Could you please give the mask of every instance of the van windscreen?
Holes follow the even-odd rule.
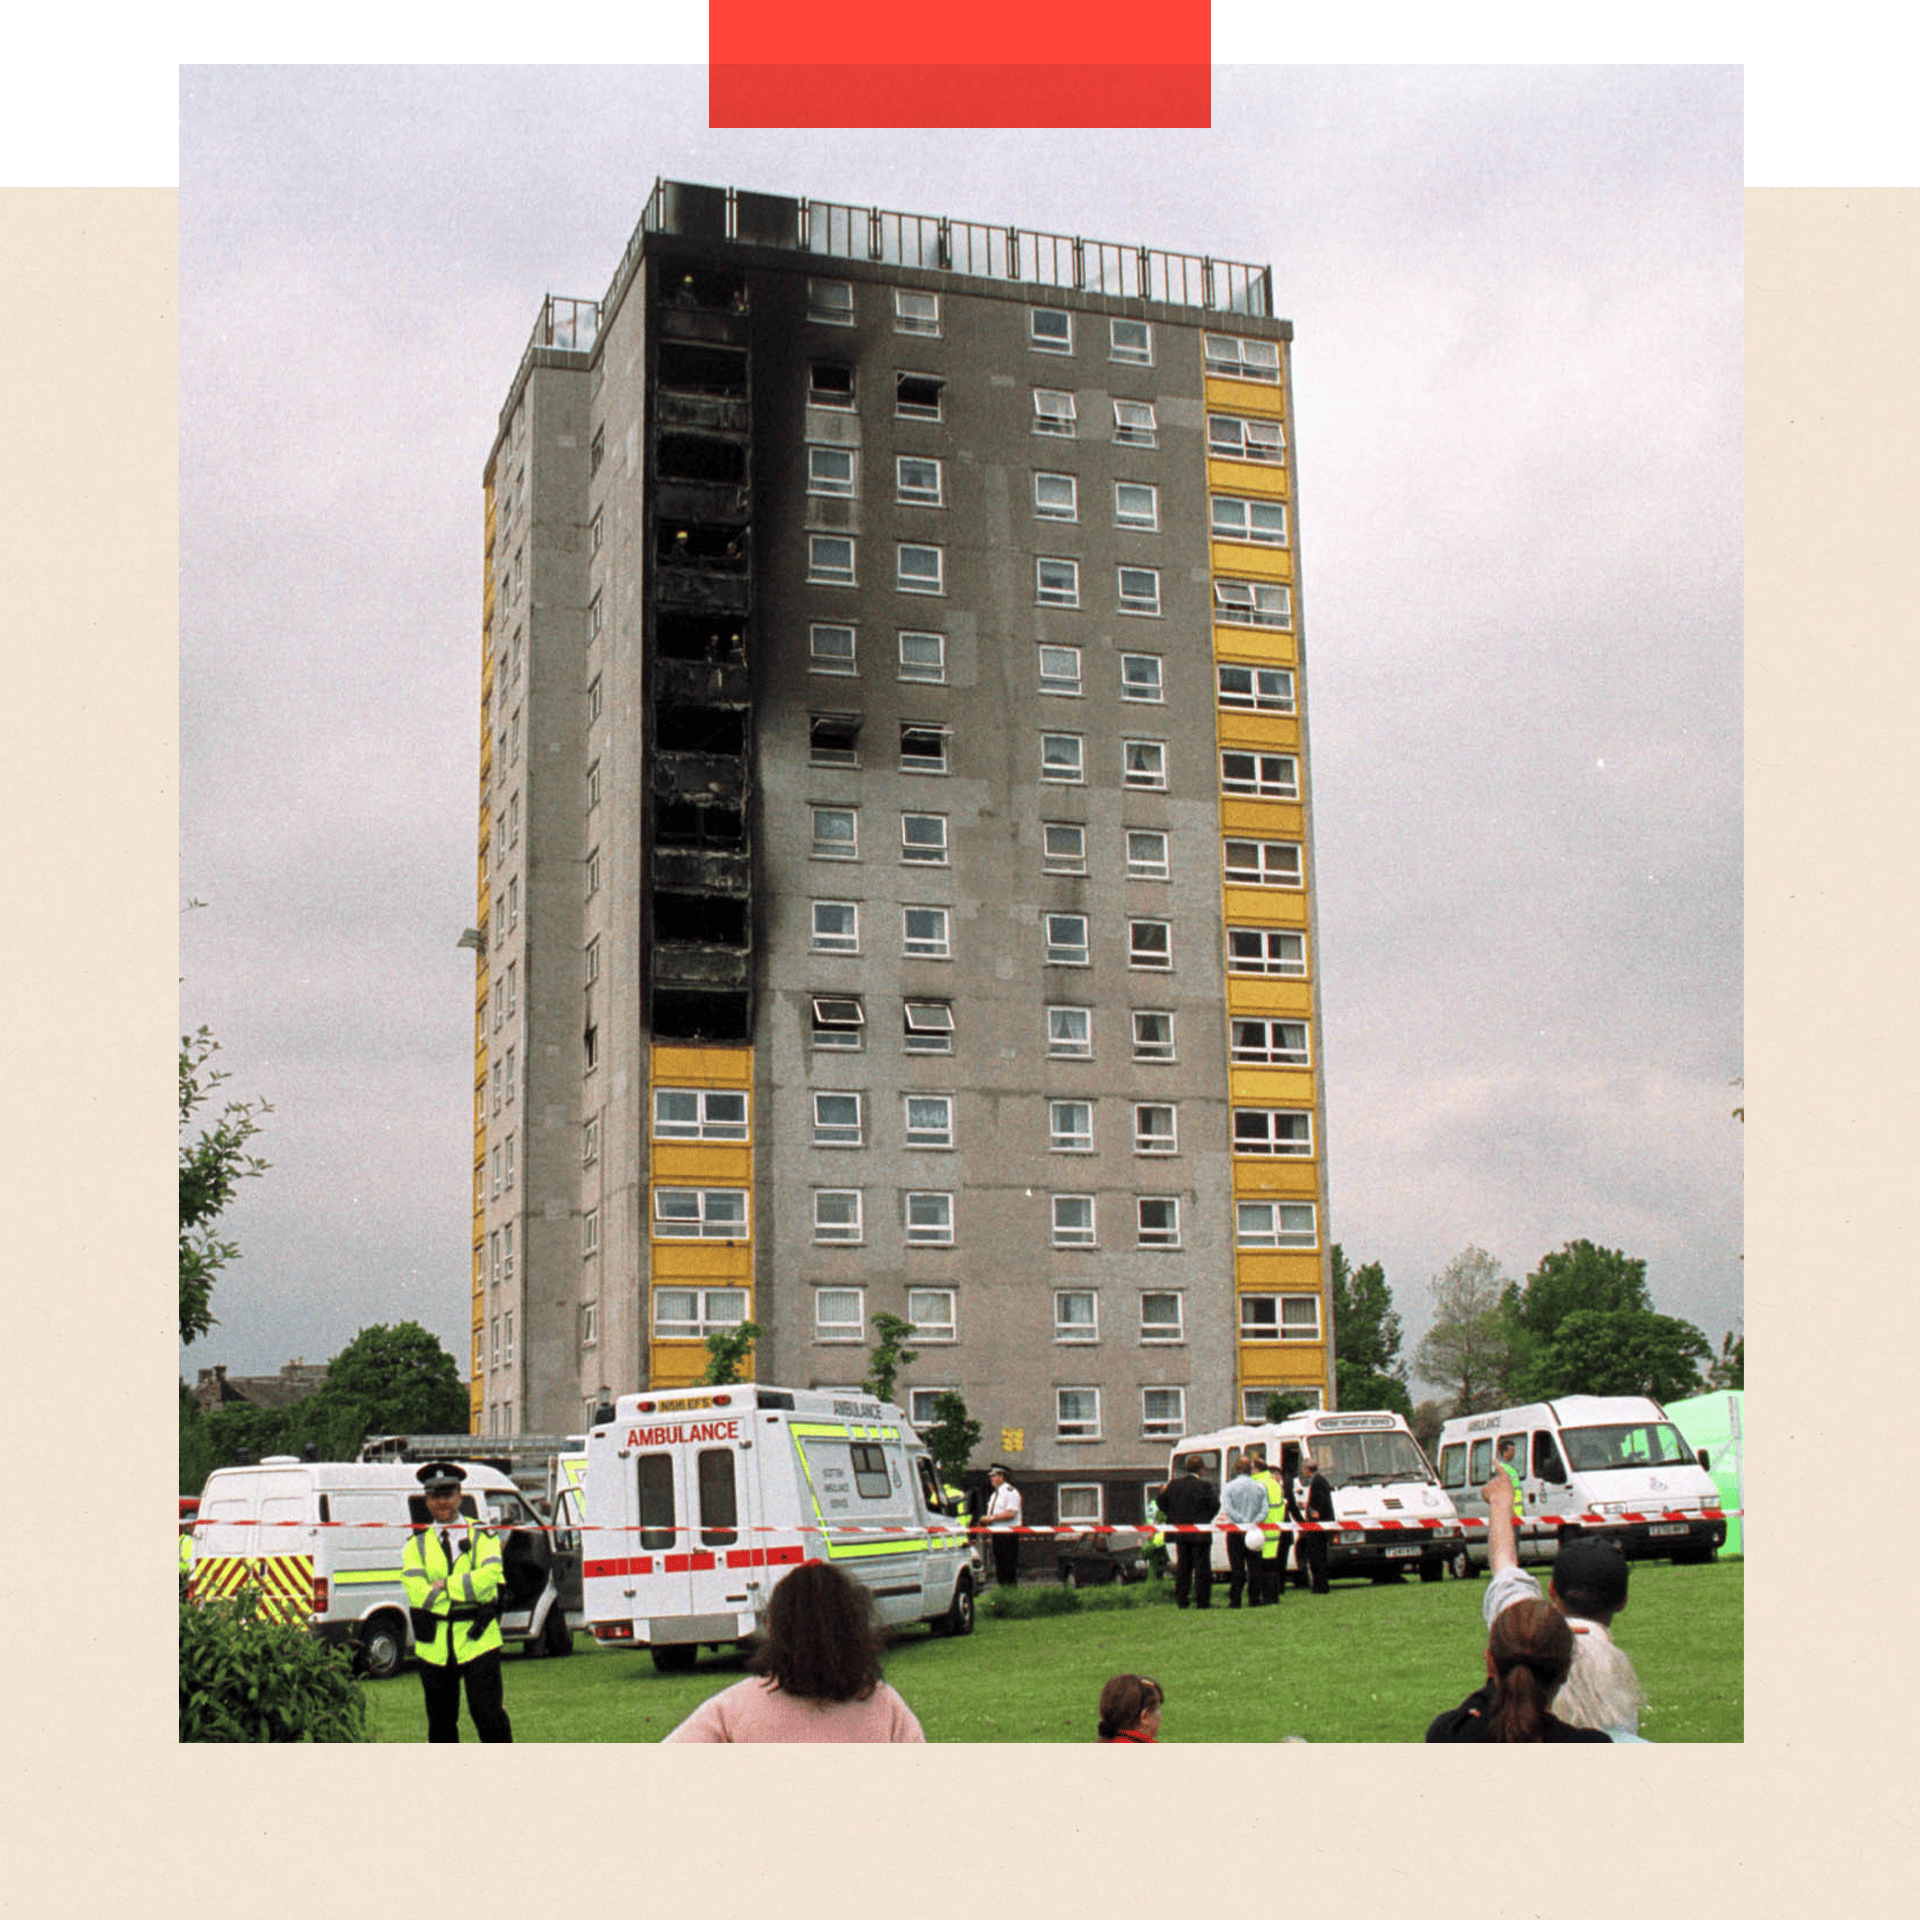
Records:
[[[1308,1442],[1317,1463],[1333,1486],[1379,1485],[1400,1482],[1431,1482],[1434,1476],[1411,1436],[1398,1430],[1312,1434]]]
[[[1697,1464],[1693,1453],[1676,1429],[1666,1421],[1643,1422],[1563,1429],[1562,1434],[1569,1463],[1578,1472]]]

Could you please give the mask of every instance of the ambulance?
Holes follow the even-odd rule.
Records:
[[[811,1559],[838,1565],[867,1588],[880,1623],[890,1626],[926,1621],[937,1634],[964,1635],[973,1630],[976,1582],[965,1517],[951,1511],[929,1452],[901,1410],[857,1389],[789,1389],[748,1383],[623,1395],[616,1401],[613,1419],[588,1433],[585,1484],[585,1603],[590,1630],[600,1646],[646,1648],[662,1672],[691,1669],[701,1648],[740,1648],[755,1641],[772,1589],[789,1569]]]
[[[1224,1485],[1226,1456],[1250,1446],[1262,1449],[1270,1466],[1278,1470],[1290,1449],[1298,1451],[1301,1463],[1295,1497],[1304,1510],[1304,1486],[1314,1470],[1324,1473],[1332,1490],[1338,1531],[1328,1533],[1328,1575],[1364,1574],[1382,1582],[1411,1569],[1430,1584],[1443,1578],[1450,1559],[1461,1551],[1465,1537],[1459,1514],[1402,1416],[1392,1411],[1308,1411],[1276,1424],[1238,1426],[1180,1440],[1172,1450],[1169,1466],[1198,1454],[1203,1459],[1202,1475],[1218,1489]],[[1228,1570],[1224,1530],[1216,1529],[1212,1558],[1216,1574]]]
[[[354,1646],[358,1667],[374,1679],[397,1674],[413,1644],[409,1616],[401,1582],[401,1555],[410,1527],[427,1523],[423,1491],[414,1464],[315,1463],[274,1455],[256,1466],[219,1469],[206,1482],[196,1520],[189,1598],[198,1601],[230,1597],[249,1587],[260,1590],[262,1611],[285,1619],[304,1619],[322,1640]],[[578,1614],[568,1612],[565,1594],[579,1559],[575,1543],[570,1567],[565,1536],[548,1532],[509,1475],[481,1464],[465,1463],[461,1513],[504,1533],[505,1606],[500,1619],[504,1639],[552,1654],[570,1653]]]
[[[1497,1467],[1497,1442],[1512,1437],[1523,1499],[1516,1542],[1521,1560],[1550,1558],[1563,1540],[1583,1532],[1615,1541],[1628,1558],[1669,1557],[1676,1561],[1708,1561],[1727,1539],[1718,1486],[1658,1402],[1641,1396],[1567,1395],[1548,1401],[1454,1418],[1442,1427],[1439,1450],[1442,1483],[1467,1518],[1485,1520],[1488,1510],[1483,1490]],[[1453,1570],[1469,1578],[1489,1560],[1485,1527],[1473,1527]]]

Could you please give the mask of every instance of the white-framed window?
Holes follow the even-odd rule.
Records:
[[[909,1288],[907,1294],[907,1317],[912,1326],[914,1339],[926,1343],[951,1343],[957,1336],[957,1294],[953,1288]]]
[[[1233,1154],[1287,1157],[1310,1157],[1312,1152],[1312,1128],[1311,1113],[1299,1110],[1281,1110],[1234,1107],[1232,1111],[1232,1150]]]
[[[1043,917],[1046,963],[1052,965],[1085,966],[1090,964],[1088,917],[1084,915],[1047,913]]]
[[[820,1287],[815,1290],[814,1336],[817,1341],[864,1341],[865,1332],[864,1289],[848,1287]]]
[[[1029,341],[1034,350],[1066,354],[1071,353],[1073,341],[1072,315],[1069,311],[1044,308],[1029,309]]]
[[[490,1283],[497,1286],[501,1279],[501,1255],[500,1234],[497,1230],[489,1234],[489,1271]]]
[[[1096,1483],[1081,1484],[1061,1484],[1056,1491],[1058,1524],[1097,1526],[1103,1524],[1102,1488]]]
[[[851,538],[837,535],[811,534],[809,538],[809,563],[807,579],[812,583],[853,585],[856,581],[855,560],[855,543]]]
[[[1184,1340],[1184,1295],[1176,1291],[1147,1291],[1140,1295],[1140,1337],[1143,1344],[1178,1344]]]
[[[1226,883],[1258,887],[1298,888],[1303,885],[1300,844],[1291,842],[1229,839],[1224,842],[1223,866]]]
[[[504,1058],[505,1074],[505,1100],[508,1107],[512,1107],[515,1102],[517,1089],[516,1062],[516,1050],[510,1046],[506,1049]]]
[[[1210,498],[1210,526],[1212,537],[1218,540],[1263,545],[1284,546],[1287,539],[1287,511],[1284,501],[1216,494]]]
[[[1177,1110],[1171,1103],[1141,1103],[1134,1106],[1134,1152],[1139,1155],[1169,1155],[1177,1152]]]
[[[1092,1055],[1091,1027],[1092,1015],[1090,1008],[1075,1006],[1050,1006],[1046,1008],[1047,1052],[1052,1057],[1086,1058]]]
[[[904,593],[944,594],[943,547],[899,542],[897,549],[896,587]]]
[[[747,1291],[742,1288],[722,1287],[712,1288],[656,1287],[653,1292],[653,1331],[658,1338],[700,1338],[738,1325],[747,1315]]]
[[[910,1053],[949,1054],[953,1051],[954,1016],[951,1002],[937,1000],[907,999],[902,1002],[903,1024],[903,1050]]]
[[[862,720],[858,713],[815,713],[809,715],[809,764],[816,766],[857,766],[859,762],[859,744]]]
[[[1230,1058],[1235,1064],[1305,1066],[1310,1064],[1308,1028],[1304,1021],[1234,1017],[1230,1023]]]
[[[843,446],[811,444],[807,448],[808,470],[807,491],[811,496],[850,497],[856,493],[856,452]]]
[[[1135,319],[1113,318],[1110,322],[1110,359],[1116,362],[1140,365],[1151,365],[1153,361],[1152,329],[1149,323]]]
[[[811,828],[811,856],[815,858],[852,860],[858,857],[858,810],[850,807],[814,806],[810,808]]]
[[[902,858],[906,863],[946,865],[948,860],[948,819],[944,814],[903,812],[901,818]]]
[[[1051,1100],[1048,1105],[1050,1151],[1065,1153],[1090,1153],[1093,1149],[1093,1111],[1091,1102],[1081,1100]]]
[[[1310,1249],[1318,1246],[1316,1202],[1263,1199],[1236,1201],[1236,1245],[1246,1248],[1286,1249]]]
[[[1305,977],[1306,970],[1305,934],[1287,929],[1231,926],[1228,930],[1228,973],[1294,977]]]
[[[1138,1244],[1144,1247],[1179,1247],[1181,1239],[1179,1201],[1178,1196],[1136,1196],[1136,1228]]]
[[[1178,1386],[1153,1386],[1142,1389],[1142,1434],[1144,1438],[1179,1438],[1186,1430],[1185,1407],[1185,1388]]]
[[[1291,714],[1295,711],[1294,680],[1291,670],[1221,662],[1217,669],[1218,703],[1222,708]]]
[[[1126,856],[1126,874],[1129,879],[1163,881],[1170,878],[1169,834],[1162,830],[1128,829],[1125,834]]]
[[[590,986],[596,982],[600,975],[600,940],[598,936],[588,941],[583,951],[584,984]]]
[[[1296,1294],[1244,1294],[1240,1296],[1240,1338],[1244,1341],[1317,1341],[1320,1337],[1319,1297],[1312,1293]]]
[[[741,1142],[748,1139],[748,1095],[742,1092],[708,1089],[656,1088],[653,1103],[653,1138],[661,1140],[677,1139],[716,1142]]]
[[[807,302],[807,316],[810,320],[827,324],[850,326],[854,324],[853,288],[850,282],[809,277],[806,282]]]
[[[949,734],[945,728],[921,723],[903,722],[900,729],[900,769],[904,771],[945,775],[949,770]]]
[[[590,554],[596,554],[601,551],[604,544],[604,506],[595,510],[590,521]]]
[[[1160,655],[1130,653],[1121,655],[1122,701],[1159,704],[1164,702],[1164,662]]]
[[[1096,1244],[1094,1197],[1090,1195],[1056,1194],[1051,1197],[1052,1245],[1058,1248],[1093,1248]]]
[[[600,1245],[600,1222],[598,1208],[585,1210],[582,1216],[582,1256],[598,1253]]]
[[[903,954],[907,957],[946,959],[951,958],[950,937],[950,910],[943,906],[905,906],[903,910]]]
[[[899,678],[903,681],[944,683],[946,676],[945,635],[939,633],[919,631],[900,631],[898,637]]]
[[[939,294],[910,289],[894,289],[895,330],[900,333],[927,336],[939,336],[941,329]]]
[[[1265,1408],[1271,1399],[1283,1393],[1288,1398],[1302,1403],[1307,1411],[1323,1410],[1324,1398],[1321,1387],[1287,1383],[1284,1387],[1270,1386],[1242,1389],[1243,1422],[1254,1426],[1265,1423]]]
[[[910,1094],[904,1097],[905,1133],[908,1148],[951,1150],[954,1145],[954,1098],[946,1094]]]
[[[509,962],[505,975],[505,995],[506,1011],[509,1017],[515,1016],[517,1005],[517,962]]]
[[[584,1302],[581,1308],[580,1333],[580,1343],[583,1348],[597,1345],[598,1321],[597,1302]]]
[[[1077,411],[1075,395],[1067,390],[1033,389],[1033,433],[1061,437],[1074,437],[1076,431]]]
[[[1038,557],[1035,562],[1036,604],[1075,608],[1079,607],[1079,566],[1077,561],[1060,557]]]
[[[502,1285],[512,1285],[515,1275],[515,1228],[511,1222],[501,1228],[502,1263],[501,1276]]]
[[[520,795],[516,790],[510,797],[508,808],[508,830],[507,843],[510,848],[517,847],[520,829]]]
[[[813,1239],[816,1244],[860,1244],[863,1240],[863,1192],[858,1189],[815,1189],[813,1196]]]
[[[1059,822],[1044,822],[1042,832],[1043,867],[1046,872],[1081,874],[1087,871],[1086,837],[1085,827],[1079,823]]]
[[[943,1394],[957,1392],[956,1385],[909,1388],[909,1418],[912,1425],[922,1433],[938,1423],[937,1401]]]
[[[1044,693],[1078,696],[1082,693],[1082,650],[1077,647],[1042,644],[1038,649],[1039,690]]]
[[[1054,1291],[1054,1337],[1057,1343],[1092,1343],[1098,1341],[1098,1295],[1092,1289],[1062,1289]]]
[[[749,1237],[745,1189],[709,1188],[661,1187],[654,1188],[654,1238],[689,1238],[742,1242]]]
[[[1042,782],[1076,784],[1084,783],[1084,737],[1077,734],[1047,732],[1041,735],[1041,776]]]
[[[1171,1062],[1176,1058],[1175,1043],[1175,1015],[1169,1010],[1135,1009],[1132,1013],[1133,1060],[1145,1062]]]
[[[1206,334],[1203,338],[1204,367],[1206,375],[1277,384],[1280,378],[1280,344],[1275,341]]]
[[[859,1147],[862,1142],[862,1096],[856,1092],[815,1091],[812,1096],[813,1124],[812,1145],[828,1147]]]
[[[603,707],[602,676],[596,675],[590,683],[587,692],[587,722],[590,727],[601,718]]]
[[[588,636],[589,642],[596,640],[604,630],[605,620],[603,594],[597,590],[591,597],[588,612]]]
[[[490,1197],[499,1197],[502,1191],[502,1147],[496,1144],[491,1150],[491,1180]]]
[[[509,1133],[505,1139],[505,1187],[510,1193],[515,1183],[515,1136]]]
[[[941,419],[945,381],[940,377],[921,373],[899,372],[896,376],[896,416],[900,418],[934,421]]]
[[[811,950],[820,953],[858,953],[858,905],[852,902],[820,900],[811,903]]]
[[[896,458],[896,497],[901,503],[939,506],[943,505],[943,475],[942,462],[936,458],[903,455]]]
[[[1214,617],[1221,624],[1280,629],[1291,629],[1291,588],[1284,584],[1217,578],[1213,581]]]
[[[1097,1441],[1101,1435],[1100,1410],[1100,1389],[1093,1387],[1064,1387],[1056,1389],[1056,1438],[1061,1441]]]
[[[1123,742],[1123,780],[1126,787],[1134,789],[1163,790],[1167,787],[1167,760],[1165,743],[1157,740],[1128,739]]]
[[[1117,569],[1119,613],[1158,617],[1161,611],[1159,569],[1122,566]]]
[[[492,1111],[497,1114],[501,1112],[503,1103],[503,1063],[495,1060],[491,1072],[492,1096]]]
[[[1157,486],[1146,483],[1119,481],[1114,484],[1114,523],[1116,527],[1139,530],[1155,531],[1159,528]]]
[[[1207,419],[1208,453],[1214,458],[1236,460],[1259,464],[1281,464],[1285,458],[1285,437],[1283,425],[1279,420],[1208,414]]]
[[[1167,970],[1171,969],[1171,925],[1166,921],[1137,919],[1128,922],[1129,966],[1140,969]]]
[[[504,1317],[505,1333],[503,1355],[503,1365],[509,1367],[513,1366],[515,1357],[514,1332],[514,1315],[510,1310]]]
[[[953,1197],[951,1191],[909,1191],[904,1194],[904,1231],[907,1244],[927,1246],[951,1246],[955,1239]]]
[[[1157,439],[1157,419],[1153,404],[1136,400],[1116,399],[1112,402],[1114,422],[1113,440],[1117,444],[1146,448],[1155,446]]]
[[[850,676],[857,672],[856,649],[857,631],[853,626],[842,623],[813,623],[809,630],[809,665],[812,672]]]
[[[1224,793],[1290,801],[1299,799],[1298,756],[1223,750],[1221,754],[1221,786]]]
[[[809,372],[808,404],[836,410],[852,410],[855,405],[855,374],[852,366],[817,362],[811,365]]]
[[[1033,510],[1036,518],[1070,521],[1077,521],[1077,480],[1075,476],[1061,473],[1035,471],[1032,477]]]
[[[863,1046],[864,1016],[863,1002],[857,997],[818,995],[810,998],[812,1047],[818,1050],[858,1050]]]

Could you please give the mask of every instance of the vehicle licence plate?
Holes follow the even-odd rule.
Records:
[[[1393,1558],[1417,1557],[1420,1550],[1417,1545],[1388,1546],[1384,1551],[1384,1557]]]
[[[1683,1523],[1664,1523],[1651,1525],[1648,1530],[1650,1536],[1679,1536],[1688,1533],[1688,1527]]]

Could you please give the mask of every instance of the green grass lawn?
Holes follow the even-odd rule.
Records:
[[[971,1639],[939,1640],[920,1628],[905,1631],[890,1652],[887,1671],[935,1742],[1090,1742],[1100,1686],[1116,1671],[1148,1672],[1167,1689],[1164,1742],[1265,1742],[1297,1734],[1310,1741],[1418,1741],[1432,1716],[1462,1700],[1483,1678],[1482,1579],[1471,1583],[1337,1584],[1325,1598],[1291,1591],[1278,1610],[1230,1612],[1219,1595],[1208,1612],[1175,1610],[1164,1586],[1085,1593],[1075,1613],[999,1619],[989,1594]],[[1636,1563],[1630,1608],[1616,1622],[1616,1639],[1632,1657],[1650,1701],[1641,1729],[1651,1740],[1737,1742],[1743,1738],[1743,1562],[1693,1567]],[[519,1742],[656,1742],[709,1694],[742,1677],[740,1657],[705,1655],[690,1676],[661,1676],[644,1653],[598,1651],[583,1634],[571,1659],[506,1656],[506,1701]],[[420,1689],[410,1669],[393,1681],[370,1685],[372,1737],[386,1742],[424,1739]]]

